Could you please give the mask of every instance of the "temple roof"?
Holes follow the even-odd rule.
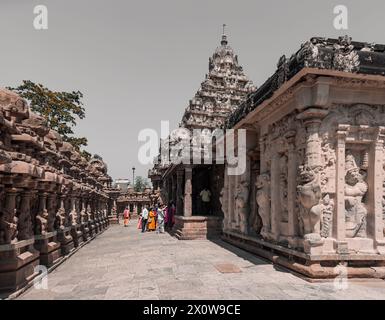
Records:
[[[231,128],[257,107],[264,101],[270,98],[284,83],[292,78],[301,70],[305,68],[311,68],[335,70],[345,72],[378,75],[385,75],[385,45],[379,44],[373,44],[362,42],[354,42],[349,36],[344,36],[337,39],[314,37],[302,44],[300,49],[289,58],[284,55],[279,59],[276,72],[260,87],[255,91],[241,104],[230,114],[226,120],[226,127]]]
[[[203,128],[213,129],[222,127],[228,114],[238,106],[254,88],[251,81],[247,78],[238,62],[238,58],[234,51],[228,44],[227,35],[223,34],[221,40],[220,46],[217,47],[209,61],[209,71],[194,97],[190,100],[189,105],[186,109],[181,122],[180,126],[188,129]]]

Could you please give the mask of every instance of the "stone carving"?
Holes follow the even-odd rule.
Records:
[[[332,236],[333,219],[334,205],[334,200],[330,198],[329,194],[325,195],[322,201],[322,209],[321,230],[321,235],[323,238],[327,238]]]
[[[0,217],[0,244],[9,244],[14,240],[15,240],[18,234],[17,225],[18,220],[17,217],[9,212],[4,208],[3,207],[2,213]]]
[[[270,191],[270,175],[267,173],[263,173],[257,177],[256,186],[257,190],[256,195],[256,199],[258,206],[258,213],[261,218],[262,222],[262,227],[261,234],[263,237],[267,237],[270,230],[270,202],[271,198]]]
[[[366,224],[367,210],[363,201],[363,199],[367,192],[368,186],[365,180],[366,176],[365,172],[358,167],[354,156],[349,153],[346,157],[346,164],[345,168],[346,172],[345,181],[345,204],[346,226],[346,236],[351,238],[356,237],[366,237]]]
[[[45,209],[44,209],[38,213],[35,220],[35,234],[38,235],[46,235],[47,231],[48,231],[47,226],[48,228],[48,217],[49,215],[47,210]]]
[[[319,204],[322,195],[321,192],[321,188],[315,172],[309,167],[306,165],[299,168],[299,184],[297,187],[297,191],[300,208],[300,220],[303,233],[305,240],[310,240],[312,243],[321,240],[320,233],[320,221],[322,209]]]
[[[78,215],[76,211],[76,209],[74,206],[69,215],[69,217],[70,225],[72,226],[76,226],[78,223]]]
[[[288,203],[287,174],[287,156],[283,154],[280,159],[279,165],[280,169],[280,177],[279,184],[280,192],[279,197],[280,195],[281,215],[281,221],[284,222],[288,222]]]
[[[335,53],[333,59],[333,67],[337,70],[348,72],[353,72],[357,71],[360,64],[359,57],[357,53],[354,49],[354,47],[351,43],[351,37],[343,36],[344,37],[339,37],[338,42],[334,44]]]
[[[65,213],[65,209],[62,207],[61,206],[56,214],[55,219],[55,229],[58,230],[63,230],[65,227],[66,218]]]
[[[87,222],[88,220],[88,215],[87,215],[85,207],[83,205],[83,207],[80,213],[80,223],[83,224]]]
[[[249,198],[249,184],[247,181],[243,181],[238,185],[235,197],[236,207],[236,214],[238,215],[240,230],[243,234],[247,234],[248,232],[248,220],[249,206],[248,202]]]
[[[32,223],[31,215],[30,210],[29,199],[24,196],[23,196],[21,200],[20,208],[19,210],[20,212],[18,218],[18,239],[21,240],[25,240],[29,239],[33,236]]]

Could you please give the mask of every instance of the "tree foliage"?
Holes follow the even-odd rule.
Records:
[[[72,136],[74,134],[73,127],[76,126],[76,122],[77,118],[82,119],[85,117],[85,110],[81,101],[83,94],[79,91],[66,92],[52,91],[41,84],[35,84],[34,82],[27,80],[23,80],[23,83],[19,86],[15,88],[7,88],[14,91],[29,102],[31,110],[44,117],[46,120],[50,128],[58,132],[63,138],[63,140],[73,144],[76,149],[80,151],[80,146],[87,146],[87,139],[84,137],[77,138]]]
[[[149,187],[149,185],[148,181],[144,178],[140,176],[135,177],[134,190],[136,192],[143,192],[145,188]]]

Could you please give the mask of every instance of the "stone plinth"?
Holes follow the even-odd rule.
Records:
[[[39,261],[40,259],[40,264],[49,267],[53,265],[60,260],[61,256],[60,243],[57,239],[57,231],[53,232],[50,232],[44,235],[35,235],[35,241],[34,246],[40,253]]]
[[[34,239],[20,241],[14,244],[0,245],[0,293],[6,293],[19,290],[35,277],[39,273],[34,269],[39,263],[39,252],[33,247]]]
[[[83,234],[81,230],[80,225],[73,225],[71,228],[71,235],[73,239],[74,245],[76,247],[80,246],[83,242]]]
[[[85,241],[90,238],[90,232],[89,227],[87,222],[81,224],[80,229],[82,232],[83,237],[83,241]]]
[[[377,254],[356,254],[352,253],[340,254],[333,253],[327,254],[310,254],[289,248],[253,237],[240,234],[233,232],[223,232],[222,239],[227,242],[271,261],[276,264],[280,265],[293,271],[310,281],[317,279],[334,279],[340,274],[342,265],[346,266],[345,270],[347,278],[370,278],[385,279],[385,257]]]
[[[179,216],[175,216],[175,223],[173,227],[173,233],[178,239],[183,240],[194,240],[211,238],[215,238],[221,236],[222,217],[206,216],[193,216],[189,217]]]
[[[96,226],[93,220],[91,220],[88,222],[89,226],[89,231],[90,237],[91,237],[95,236],[97,232],[96,230]]]
[[[58,233],[58,241],[59,241],[61,245],[61,249],[62,255],[66,255],[70,253],[70,252],[74,250],[74,243],[73,239],[71,235],[71,228],[67,227],[62,230],[59,230]]]

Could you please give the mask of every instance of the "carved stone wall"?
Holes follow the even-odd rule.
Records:
[[[43,118],[30,111],[27,102],[11,91],[0,89],[0,259],[9,262],[0,267],[0,291],[12,291],[25,285],[26,279],[33,277],[33,266],[37,264],[51,265],[91,235],[104,229],[107,225],[107,203],[109,199],[108,191],[111,186],[111,179],[107,174],[107,167],[100,157],[95,157],[88,161],[79,154],[71,144],[62,141],[58,133],[48,128]],[[19,260],[17,269],[9,268],[14,258]],[[90,208],[87,218],[80,212],[85,212],[86,208]],[[30,258],[23,260],[29,254]]]

